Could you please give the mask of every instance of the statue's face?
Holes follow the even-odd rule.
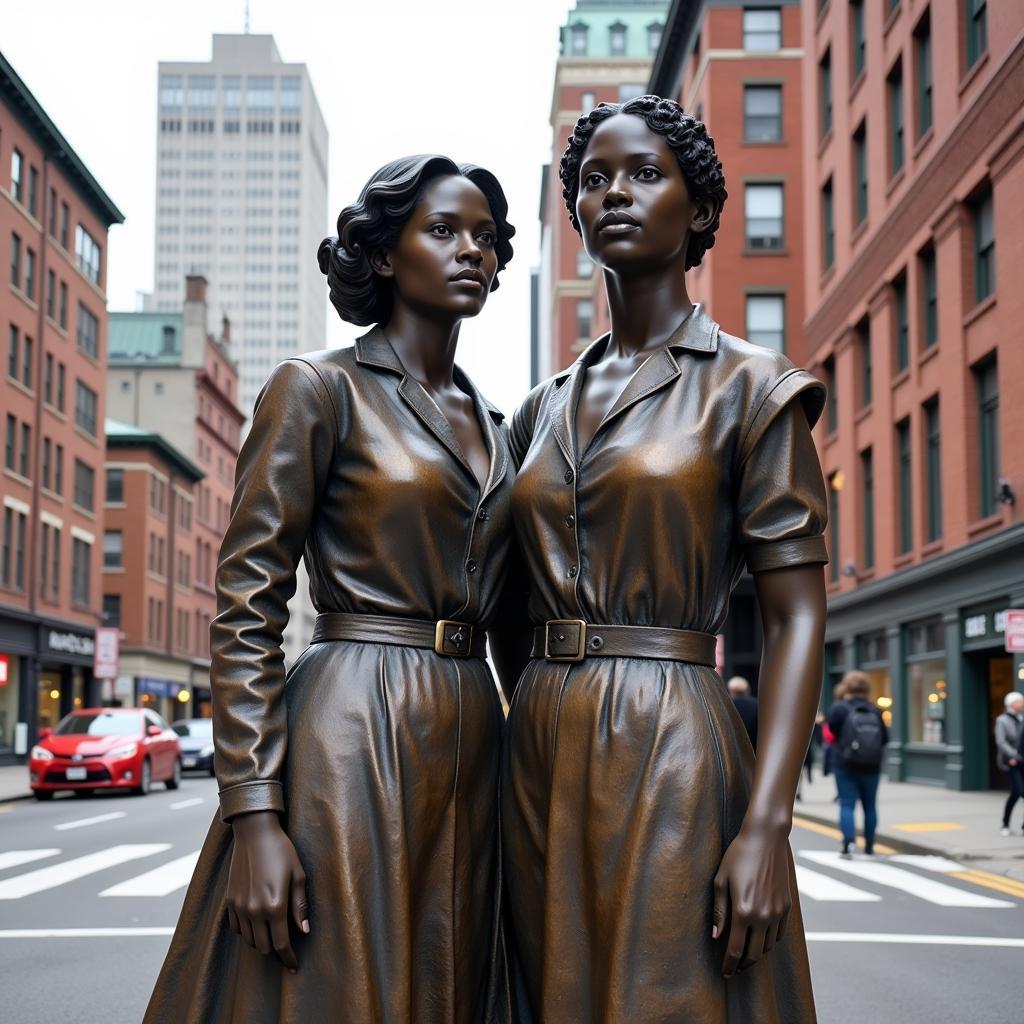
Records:
[[[600,123],[594,131],[581,160],[576,212],[585,248],[593,261],[615,272],[633,274],[649,271],[677,262],[684,268],[688,233],[706,226],[707,204],[695,204],[690,197],[678,161],[662,135],[651,131],[641,117],[620,113]]]
[[[455,175],[436,178],[429,183],[420,201],[402,230],[396,246],[384,254],[384,261],[376,267],[378,272],[393,279],[397,299],[422,313],[461,317],[474,316],[483,308],[497,272],[497,227],[488,202],[481,190],[467,178]]]

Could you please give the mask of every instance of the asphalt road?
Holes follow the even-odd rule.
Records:
[[[0,1017],[23,1024],[138,1024],[173,929],[196,853],[216,812],[216,787],[213,779],[187,776],[177,793],[156,788],[145,798],[115,794],[83,799],[60,797],[47,805],[24,801],[0,806]],[[822,1024],[1012,1024],[1023,1019],[1024,887],[969,873],[951,862],[887,856],[839,861],[833,837],[798,825],[793,834],[819,1017]]]

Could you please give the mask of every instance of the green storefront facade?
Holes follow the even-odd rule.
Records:
[[[872,696],[885,715],[892,731],[885,770],[892,780],[925,783],[961,790],[996,788],[1002,784],[994,764],[992,732],[994,718],[1002,709],[1003,695],[1012,690],[1024,690],[1024,654],[1006,654],[1004,640],[1005,610],[1024,607],[1024,524],[1019,524],[829,600],[822,706],[830,704],[833,686],[848,669],[859,668],[872,679]]]

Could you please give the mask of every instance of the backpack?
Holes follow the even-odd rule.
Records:
[[[852,704],[842,726],[838,740],[839,753],[846,764],[877,770],[881,767],[883,756],[883,727],[880,715],[875,708],[862,704]]]

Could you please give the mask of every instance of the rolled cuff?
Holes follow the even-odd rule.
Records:
[[[227,822],[233,817],[239,814],[258,811],[272,811],[283,813],[285,809],[283,795],[283,788],[280,782],[273,780],[261,780],[235,785],[221,791],[219,795],[220,803],[220,814],[222,821]]]
[[[829,560],[823,535],[812,536],[751,545],[745,549],[745,557],[748,569],[753,573],[803,564],[827,563]]]

